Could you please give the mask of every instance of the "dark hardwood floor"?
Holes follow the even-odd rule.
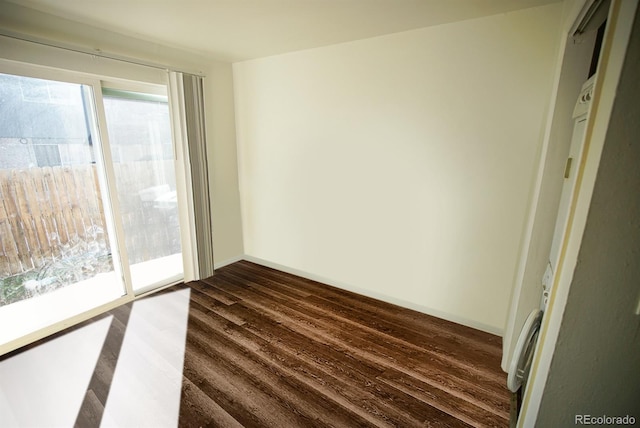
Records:
[[[509,396],[506,386],[506,375],[500,370],[501,338],[489,334],[248,262],[242,261],[217,270],[213,277],[170,288],[164,292],[190,288],[190,298],[178,425],[186,427],[366,427],[370,426],[505,427],[509,424]],[[76,422],[78,427],[99,426],[131,308],[128,304],[111,312],[114,318]]]
[[[192,290],[185,360],[180,422],[184,426],[394,426],[508,426],[509,397],[505,384],[505,376],[499,366],[501,351],[501,338],[409,310],[243,261],[220,269],[213,278],[188,284]]]

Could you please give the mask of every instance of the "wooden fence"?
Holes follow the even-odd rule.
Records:
[[[97,173],[95,165],[85,165],[4,170],[0,170],[0,278],[14,275],[41,267],[49,261],[61,255],[66,247],[78,241],[97,241],[108,249],[109,244]],[[168,217],[144,206],[137,193],[146,187],[153,186],[158,177],[150,171],[162,171],[164,175],[173,174],[172,161],[142,161],[144,162],[116,164],[117,186],[128,190],[120,204],[130,262],[134,263],[169,254],[179,251],[179,232],[175,216]],[[175,225],[165,224],[174,221]]]
[[[31,168],[27,169],[0,170],[0,194],[2,201],[0,208],[0,276],[9,276],[40,267],[48,260],[60,256],[65,246],[76,240],[104,240],[106,236],[95,233],[105,229],[105,223],[95,166],[85,166]]]

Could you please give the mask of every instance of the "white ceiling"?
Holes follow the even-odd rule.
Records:
[[[224,60],[237,61],[311,48],[496,14],[553,3],[560,0],[10,0],[14,3],[107,30]]]

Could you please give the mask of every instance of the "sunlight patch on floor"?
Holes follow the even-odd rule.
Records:
[[[0,427],[72,427],[75,422],[113,317],[109,316],[84,327],[75,330],[4,360],[0,362]]]
[[[178,423],[185,346],[189,308],[190,290],[186,289],[138,300],[134,303],[103,416],[101,426],[106,427],[134,426],[139,427],[175,427]]]

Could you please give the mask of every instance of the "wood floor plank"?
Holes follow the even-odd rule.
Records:
[[[381,339],[370,332],[355,329],[337,319],[324,320],[324,314],[315,313],[311,316],[307,307],[303,313],[297,307],[297,302],[293,303],[277,296],[277,292],[271,291],[257,290],[249,284],[237,280],[231,275],[219,274],[227,290],[242,299],[244,304],[254,305],[258,309],[278,317],[279,321],[303,329],[316,340],[323,340],[335,346],[347,349],[362,359],[370,360],[386,368],[395,368],[421,379],[426,379],[434,385],[457,395],[466,396],[470,399],[477,395],[484,395],[490,406],[499,404],[509,399],[503,386],[490,379],[478,378],[475,373],[461,368],[450,360],[431,355],[416,354],[415,349],[396,343],[387,337]],[[422,364],[421,357],[430,361],[429,365]],[[396,361],[402,361],[402,367],[397,366]]]
[[[74,427],[78,428],[99,427],[104,411],[104,405],[93,392],[93,390],[89,389],[86,394],[82,405],[75,422]]]
[[[192,290],[191,301],[206,305],[207,308],[218,315],[235,324],[242,325],[246,322],[243,318],[234,313],[233,308],[235,304],[231,305],[227,305],[216,300],[207,294],[207,292],[203,285],[196,283],[192,283]]]
[[[212,292],[216,293],[215,298],[221,302],[230,305],[240,300],[240,299],[228,293],[223,290],[218,289]],[[208,283],[215,282],[214,277],[210,277],[202,280],[201,282]]]
[[[315,294],[333,301],[339,302],[353,310],[364,310],[369,311],[376,317],[392,321],[413,329],[418,332],[423,332],[427,330],[439,332],[445,335],[457,336],[463,338],[465,343],[486,349],[497,357],[501,357],[501,338],[497,336],[481,331],[472,329],[452,322],[404,308],[385,302],[313,281],[309,279],[298,277],[244,260],[224,268],[224,269],[233,272],[250,272],[257,278],[268,278],[285,282],[297,288],[308,290],[311,294]]]
[[[495,369],[495,353],[487,352],[483,349],[475,349],[454,336],[435,335],[413,330],[391,323],[371,314],[363,313],[353,308],[343,306],[331,300],[314,295],[309,295],[303,299],[295,301],[300,305],[309,308],[317,309],[324,313],[330,313],[343,321],[351,323],[356,327],[372,330],[380,334],[386,334],[393,340],[404,340],[406,344],[416,344],[415,348],[431,352],[448,359],[454,363],[459,363],[465,370],[476,371],[480,376],[485,375],[492,377],[496,382],[502,382],[502,376],[497,376],[490,370],[484,369]],[[268,281],[266,286],[260,277],[248,278],[235,272],[225,272],[225,275],[244,279],[247,284],[261,288],[274,287],[283,296],[291,288],[278,287],[276,282]],[[297,296],[288,295],[293,299]]]
[[[111,323],[91,378],[84,398],[76,419],[75,427],[99,427],[102,419],[110,388],[125,334],[126,328],[131,311],[132,304],[128,304],[117,307],[109,313],[112,315]]]
[[[390,369],[386,371],[378,377],[378,380],[387,384],[414,397],[423,402],[428,404],[473,426],[486,427],[494,427],[505,426],[508,421],[508,414],[500,409],[495,409],[485,405],[481,396],[476,400],[470,400],[466,397],[462,399],[456,399],[440,389],[436,388],[429,384],[399,371]]]
[[[279,353],[275,359],[261,348],[257,351],[248,349],[234,341],[229,341],[223,345],[223,341],[216,341],[218,349],[226,345],[235,350],[230,351],[235,358],[234,364],[239,364],[238,372],[245,372],[255,380],[262,379],[263,387],[278,390],[270,395],[287,398],[289,404],[295,408],[304,410],[310,420],[315,420],[320,417],[326,419],[327,424],[341,426],[348,422],[363,426],[371,424],[379,426],[389,426],[373,418],[366,412],[335,394],[331,394],[327,388],[319,388],[314,379],[310,382],[296,370],[292,370],[287,363],[288,357]],[[206,326],[207,320],[206,313],[202,321]],[[258,342],[260,338],[254,337],[252,342]],[[307,419],[303,424],[310,424]],[[221,340],[225,338],[217,338]]]
[[[332,402],[325,411],[334,412],[344,408],[350,412],[347,419],[351,425],[356,423],[353,413],[362,417],[373,426],[401,426],[410,421],[423,426],[425,419],[447,423],[443,426],[465,426],[444,413],[403,394],[387,394],[387,399],[381,399],[381,395],[371,394],[375,390],[380,391],[380,387],[375,385],[375,377],[381,372],[375,371],[359,375],[356,384],[353,383],[354,376],[347,373],[348,368],[342,364],[344,357],[338,353],[338,358],[321,361],[318,357],[326,345],[320,343],[313,347],[315,357],[306,361],[301,357],[299,352],[286,352],[280,347],[283,343],[288,342],[292,335],[285,336],[283,326],[275,324],[275,328],[281,330],[276,334],[283,339],[272,342],[267,339],[258,351],[253,351],[256,356],[260,356],[262,361],[272,366],[278,371],[298,380],[306,393],[310,403],[317,403],[324,396]],[[409,412],[389,406],[386,400],[390,400],[417,411],[420,419],[416,419]],[[339,368],[339,377],[335,377],[320,368],[326,363]],[[237,343],[244,340],[234,335],[227,337]],[[263,319],[256,323],[261,326],[268,324],[267,320]],[[432,423],[425,426],[439,426]],[[343,421],[337,426],[345,426]],[[252,341],[258,341],[255,336]],[[310,346],[307,340],[306,347]],[[242,327],[247,327],[251,322]],[[245,329],[234,329],[241,331]],[[367,426],[367,424],[357,424]]]
[[[452,341],[451,345],[461,345],[461,338],[467,348],[477,345],[478,349],[489,356],[500,357],[501,353],[501,345],[498,337],[426,315],[403,308],[330,287],[299,277],[290,276],[290,282],[299,286],[313,290],[311,299],[320,299],[337,304],[355,316],[360,312],[372,322],[379,321],[386,324],[383,328],[398,328],[429,339],[438,341],[447,340]],[[232,265],[222,273],[244,277],[261,284],[264,280],[263,276],[244,272],[236,266]],[[284,273],[265,268],[266,272],[274,278],[288,275]],[[437,334],[431,333],[435,324],[440,324],[447,328],[435,328]],[[277,286],[277,282],[268,279],[270,285],[272,284]],[[366,301],[374,301],[377,305],[372,306]],[[470,338],[478,335],[479,341]],[[388,309],[383,311],[384,306]],[[402,322],[396,320],[401,318]],[[373,310],[369,311],[370,306]],[[407,323],[408,318],[411,322]]]
[[[336,322],[341,331],[348,331],[350,337],[343,340],[348,345],[359,345],[368,352],[360,357],[374,364],[380,363],[375,357],[387,357],[388,361],[398,356],[387,352],[395,345],[406,366],[395,372],[404,379],[382,379],[390,385],[404,390],[407,379],[422,388],[436,384],[439,391],[447,393],[451,402],[467,402],[471,413],[475,412],[485,426],[500,426],[500,422],[507,422],[509,410],[508,393],[504,386],[505,376],[499,368],[500,350],[500,339],[447,321],[437,323],[436,328],[422,329],[425,322],[430,323],[432,317],[410,311],[387,304],[382,304],[384,311],[370,310],[377,301],[366,298],[366,305],[361,305],[357,296],[343,290],[336,291],[330,287],[317,291],[324,286],[314,282],[247,262],[232,265],[209,281],[215,286],[236,296],[245,305],[255,305],[254,299],[263,299],[265,307],[253,307],[257,310],[274,308],[273,319],[282,324],[288,322],[321,331],[325,328],[317,319]],[[385,350],[376,349],[376,345],[366,345],[356,339],[366,340],[371,334],[371,328],[383,337],[388,335],[393,337],[384,339]],[[455,363],[451,367],[429,354],[429,350]],[[289,293],[291,287],[300,286],[309,295],[304,297],[297,293]],[[394,372],[394,368],[382,363],[386,374]],[[491,339],[486,344],[479,341],[487,336]],[[287,287],[278,286],[278,281],[287,282]],[[286,303],[287,299],[295,300],[293,306]],[[408,329],[404,323],[408,318],[411,322]],[[300,317],[299,311],[304,312],[308,317]],[[309,305],[313,305],[320,312],[315,312]],[[411,314],[398,316],[403,311]],[[463,372],[455,370],[456,364]],[[452,372],[460,377],[450,376]],[[351,322],[343,322],[350,317]],[[423,348],[416,353],[416,348]]]
[[[187,343],[199,352],[203,352],[216,362],[214,370],[218,373],[224,373],[226,378],[232,380],[236,386],[241,385],[251,399],[244,402],[244,406],[253,410],[260,406],[261,415],[269,421],[280,418],[282,426],[345,426],[349,423],[359,426],[370,425],[362,417],[342,407],[337,406],[327,397],[305,388],[285,371],[275,370],[254,353],[226,340],[223,336],[211,333],[207,326],[206,320],[200,320],[204,329],[192,328]],[[191,327],[196,327],[198,314],[193,314]],[[244,397],[237,397],[239,401]]]
[[[212,399],[186,377],[183,377],[181,404],[179,416],[179,426],[187,428],[196,427],[243,428],[243,426]]]
[[[409,422],[421,425],[427,420],[447,421],[448,426],[456,426],[455,420],[411,397],[376,382],[376,376],[380,374],[379,370],[360,371],[355,361],[350,365],[345,363],[345,354],[332,352],[331,348],[318,342],[311,348],[309,341],[303,336],[296,337],[295,332],[286,332],[284,327],[276,323],[270,323],[265,319],[256,320],[246,313],[245,318],[249,320],[243,329],[234,329],[241,333],[245,330],[256,331],[251,327],[254,322],[258,329],[255,334],[265,341],[259,350],[253,351],[276,366],[278,370],[284,370],[291,375],[300,378],[302,382],[328,396],[338,404],[365,415],[396,426],[405,425]],[[246,340],[257,341],[257,337],[247,339],[229,335],[230,340],[242,341]],[[264,333],[269,330],[273,332]]]

